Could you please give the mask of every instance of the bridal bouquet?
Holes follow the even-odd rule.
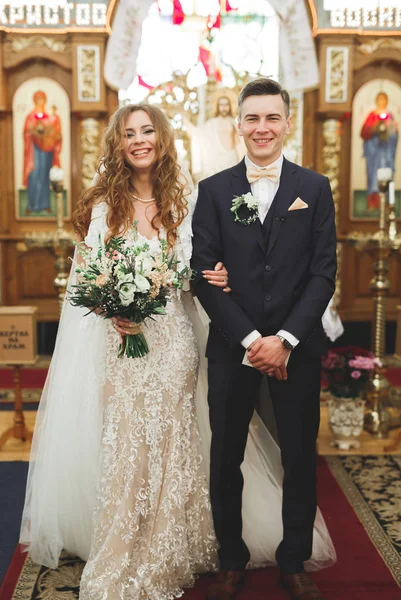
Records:
[[[171,288],[181,289],[185,278],[190,278],[190,269],[186,267],[180,271],[174,254],[168,251],[166,239],[160,241],[162,252],[157,256],[152,256],[149,245],[137,237],[135,225],[133,245],[127,246],[123,237],[112,237],[105,245],[99,244],[99,248],[94,252],[80,244],[78,250],[84,261],[76,268],[77,282],[70,293],[69,302],[74,306],[89,308],[89,314],[97,309],[104,318],[111,318],[117,316],[128,319],[137,325],[135,334],[125,335],[119,349],[119,357],[125,356],[133,358],[142,357],[150,351],[140,324],[147,318],[164,314]]]

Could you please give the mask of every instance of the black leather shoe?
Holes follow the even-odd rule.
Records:
[[[245,574],[244,570],[222,570],[218,572],[214,581],[209,587],[206,594],[206,600],[234,600],[238,593],[244,582]]]
[[[280,574],[280,585],[288,591],[292,600],[324,600],[319,590],[314,582],[309,577],[309,576],[302,572],[303,573],[291,574]]]

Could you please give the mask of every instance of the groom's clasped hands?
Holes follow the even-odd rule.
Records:
[[[247,358],[254,368],[258,369],[261,373],[266,374],[271,377],[275,377],[279,380],[287,380],[288,376],[286,366],[290,351],[284,348],[278,336],[272,336],[260,337],[253,342],[248,350]]]
[[[270,377],[274,377],[280,380],[287,380],[288,376],[286,367],[288,360],[290,351],[284,348],[278,336],[261,337],[255,340],[248,349],[247,357],[252,366]],[[228,281],[229,275],[223,263],[219,261],[213,270],[206,270],[202,272],[203,276],[207,280],[209,284],[220,287],[224,287],[223,291],[227,293],[231,292],[231,288],[228,285]]]

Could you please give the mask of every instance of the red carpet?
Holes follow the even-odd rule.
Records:
[[[391,367],[393,368],[388,368],[386,372],[386,377],[388,380],[391,386],[396,387],[401,387],[401,368],[397,367]]]
[[[338,562],[332,567],[312,575],[323,592],[325,600],[394,600],[401,599],[401,591],[368,536],[330,471],[324,458],[318,457],[319,503],[337,550]],[[287,594],[277,585],[278,569],[266,569],[247,573],[246,585],[237,600],[288,600]],[[0,600],[10,600],[25,559],[17,550],[0,591]],[[188,590],[184,596],[186,600],[202,600],[210,578],[208,576],[200,578],[194,590]],[[27,598],[19,595],[18,598]]]
[[[26,557],[26,553],[21,553],[18,546],[11,561],[11,562],[8,570],[6,574],[2,585],[0,589],[0,600],[11,600],[14,590],[18,582],[18,579],[25,562]]]
[[[43,388],[47,374],[47,368],[21,368],[21,388],[38,389]],[[4,368],[0,368],[0,388],[10,389],[14,387],[13,378],[13,373],[12,369]]]

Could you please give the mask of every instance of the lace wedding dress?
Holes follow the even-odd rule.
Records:
[[[173,291],[166,307],[166,314],[145,322],[143,330],[151,352],[141,359],[118,358],[119,335],[107,321],[105,375],[103,402],[104,417],[97,501],[94,513],[91,549],[81,582],[80,600],[167,599],[181,596],[182,586],[192,586],[194,573],[211,570],[216,561],[216,543],[213,531],[206,478],[201,468],[201,457],[194,402],[198,364],[198,352],[192,326],[177,293]],[[156,257],[162,252],[159,241],[156,237],[148,242],[152,256]],[[94,242],[87,239],[88,246]]]
[[[118,335],[107,321],[65,303],[51,366],[42,397],[34,436],[20,540],[36,562],[56,569],[62,548],[87,560],[81,583],[80,600],[170,600],[182,595],[184,587],[193,585],[195,573],[217,568],[216,542],[213,530],[207,483],[209,459],[210,432],[208,420],[206,360],[203,355],[207,336],[206,316],[186,291],[180,295],[174,292],[168,304],[167,314],[145,324],[145,333],[151,352],[142,359],[117,358]],[[251,566],[275,565],[274,553],[282,535],[281,512],[282,472],[279,449],[256,413],[251,424],[243,470],[245,483],[243,499],[244,538],[251,550]],[[309,570],[322,568],[335,562],[335,552],[322,517],[318,511],[315,526],[312,559],[305,565]],[[106,204],[95,206],[86,244],[95,248],[106,232]],[[182,265],[189,264],[191,249],[191,226],[189,215],[180,228],[175,252]],[[149,242],[154,252],[160,251],[159,241],[155,238]],[[200,350],[200,373],[197,381],[198,355],[195,334]],[[76,280],[72,266],[69,287]]]

